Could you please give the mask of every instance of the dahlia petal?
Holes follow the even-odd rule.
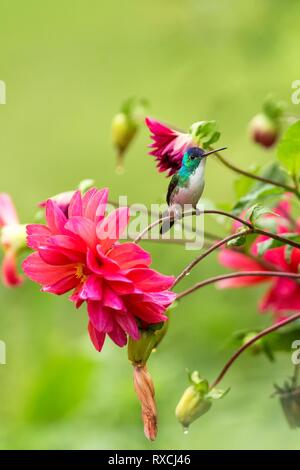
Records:
[[[43,286],[42,291],[45,292],[52,293],[57,295],[61,295],[66,293],[75,288],[80,282],[80,280],[73,274],[68,276],[67,276],[53,284]]]
[[[103,219],[106,209],[107,202],[108,198],[108,188],[104,188],[100,190],[93,188],[84,196],[84,210],[83,215],[87,218],[91,219],[93,221],[98,222]]]
[[[149,266],[151,263],[151,258],[149,254],[135,243],[129,243],[124,243],[120,245],[114,246],[111,251],[106,255],[113,260],[118,264],[121,269],[129,269],[134,267],[143,266]]]
[[[290,279],[284,278],[277,278],[271,287],[263,298],[260,304],[260,310],[263,312],[270,310],[276,313],[282,313],[300,310],[300,285],[296,282]]]
[[[299,272],[300,260],[300,249],[294,248],[291,253],[291,257],[290,266],[291,271],[297,273]]]
[[[168,291],[158,292],[153,292],[145,294],[142,295],[144,295],[144,299],[147,298],[153,302],[157,303],[167,308],[168,307],[173,303],[176,299],[177,294],[174,292],[167,290]]]
[[[39,245],[44,245],[47,241],[50,235],[51,235],[51,231],[49,229],[46,225],[38,224],[30,224],[26,226],[27,236],[27,246],[33,249],[38,249]]]
[[[42,260],[51,265],[64,265],[68,264],[72,261],[66,256],[58,251],[57,250],[56,248],[52,248],[48,246],[40,246],[38,250],[39,254],[42,259]]]
[[[137,302],[133,295],[128,295],[125,300],[127,308],[130,313],[136,317],[140,318],[148,324],[159,323],[168,319],[168,317],[164,315],[166,309],[162,306],[153,302],[145,302],[141,301]]]
[[[29,255],[23,262],[22,267],[25,273],[30,279],[43,285],[47,285],[54,284],[62,279],[71,275],[76,275],[77,266],[76,264],[72,264],[61,266],[53,266],[49,265],[42,260],[39,254],[36,252]]]
[[[79,190],[73,194],[73,195],[68,208],[68,218],[70,218],[74,216],[81,216],[83,215],[82,210],[82,203],[81,194]]]
[[[124,331],[118,324],[119,323],[114,322],[113,330],[108,333],[108,334],[113,341],[120,347],[122,347],[126,345],[127,343],[127,337]]]
[[[103,252],[106,253],[111,247],[121,236],[128,224],[129,218],[129,208],[125,207],[120,207],[114,211],[109,214],[102,222],[98,223],[96,230],[97,236],[99,240],[102,247]]]
[[[264,276],[244,276],[242,277],[241,277],[225,279],[216,283],[216,287],[220,289],[245,287],[258,284],[259,283],[266,282],[270,281],[270,277]]]
[[[65,226],[66,229],[77,235],[91,248],[95,248],[96,242],[95,226],[93,222],[89,219],[84,217],[76,216],[68,220]]]
[[[101,301],[90,301],[89,299],[87,303],[88,307],[88,312],[89,318],[91,322],[96,329],[101,332],[105,332],[106,333],[112,331],[113,327],[113,318],[109,309],[108,309],[103,306]]]
[[[93,275],[89,275],[87,279],[84,283],[79,294],[79,297],[84,300],[98,300],[98,301],[102,299],[103,291],[103,286],[102,279],[97,276],[92,274]]]
[[[64,232],[64,228],[67,221],[67,219],[63,212],[55,201],[49,199],[46,204],[46,216],[47,224],[49,228],[53,234],[59,233],[63,233]]]
[[[124,304],[121,298],[116,293],[113,289],[111,289],[107,283],[104,285],[103,298],[103,305],[110,308],[114,310],[124,310]]]
[[[116,271],[119,269],[117,264],[102,253],[100,249],[99,251],[97,245],[97,255],[91,250],[87,250],[87,265],[90,270],[96,274],[104,276],[110,272]]]
[[[0,227],[7,225],[19,224],[19,220],[15,207],[9,194],[5,193],[0,193]]]
[[[222,249],[219,253],[218,258],[220,263],[224,266],[228,268],[235,269],[241,271],[255,271],[259,270],[260,271],[265,270],[265,268],[255,260],[254,260],[245,254],[241,253],[231,250],[226,249]]]
[[[124,315],[118,315],[116,316],[116,320],[120,327],[130,336],[136,341],[140,338],[140,334],[138,326],[134,316],[128,312]]]
[[[166,290],[172,286],[174,282],[174,276],[165,276],[158,272],[148,268],[133,268],[127,272],[127,276],[134,284],[137,288],[147,292],[156,292]]]
[[[88,330],[90,338],[96,350],[99,352],[101,351],[105,341],[105,338],[106,334],[98,331],[94,328],[91,322],[89,322],[88,326]]]
[[[53,235],[48,239],[48,243],[57,247],[71,251],[79,251],[85,253],[86,251],[86,246],[85,244],[79,237],[75,236],[76,237],[69,235],[61,235],[57,234],[59,235]]]
[[[2,269],[1,276],[3,284],[7,287],[15,287],[19,285],[23,282],[23,277],[18,274],[17,267],[16,253],[10,249],[5,251],[2,263]]]
[[[285,252],[285,248],[286,247],[282,246],[281,247],[270,249],[265,252],[263,258],[269,263],[273,265],[281,270],[289,270],[289,266],[286,260]]]

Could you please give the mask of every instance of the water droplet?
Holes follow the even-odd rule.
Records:
[[[183,432],[186,436],[188,434],[189,430],[189,428],[187,427],[183,427]]]
[[[125,171],[123,166],[119,165],[116,167],[116,173],[117,175],[121,175],[124,174],[124,170]]]

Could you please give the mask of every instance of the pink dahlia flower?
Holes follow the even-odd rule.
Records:
[[[125,207],[119,208],[105,217],[108,189],[99,190],[92,188],[82,196],[79,190],[75,192],[68,207],[68,212],[66,216],[56,202],[50,199],[46,205],[46,225],[27,225],[28,246],[35,250],[23,263],[23,270],[29,278],[42,285],[42,291],[59,295],[72,291],[71,299],[78,308],[86,301],[89,319],[88,330],[95,348],[100,352],[107,334],[118,346],[124,346],[127,342],[127,334],[135,340],[140,339],[139,327],[147,328],[151,324],[167,321],[166,310],[175,299],[175,294],[168,290],[173,284],[173,277],[163,275],[149,268],[151,261],[150,255],[136,244],[129,242],[121,244],[118,242],[129,221],[129,209]]]
[[[198,144],[194,142],[191,134],[178,131],[154,119],[147,117],[145,121],[151,133],[151,138],[154,142],[149,146],[152,148],[150,155],[156,156],[157,166],[160,172],[168,171],[168,176],[169,176],[177,172],[181,166],[183,156],[187,149]]]
[[[289,257],[286,256],[286,250],[285,246],[268,249],[262,256],[258,256],[258,244],[267,240],[267,236],[258,236],[252,244],[248,253],[243,252],[231,249],[222,249],[219,254],[219,260],[221,264],[229,268],[239,271],[274,271],[278,270],[293,273],[299,273],[300,259],[300,249],[294,248],[291,251]],[[219,288],[241,287],[250,286],[264,282],[268,282],[270,286],[259,305],[261,312],[271,311],[274,313],[276,321],[280,321],[287,313],[300,311],[300,284],[295,280],[284,278],[273,278],[261,276],[250,276],[224,280],[218,283]],[[289,197],[287,197],[276,207],[274,211],[279,217],[272,215],[267,215],[268,218],[273,218],[276,223],[277,229],[277,233],[281,234],[293,232],[300,234],[300,222],[297,222],[296,227],[291,226]]]
[[[15,287],[21,284],[23,280],[22,276],[18,274],[17,267],[17,254],[20,249],[24,247],[25,243],[25,226],[20,225],[17,213],[14,205],[10,196],[5,193],[0,193],[0,218],[1,240],[1,244],[4,251],[4,257],[2,263],[1,277],[4,285],[8,287]]]

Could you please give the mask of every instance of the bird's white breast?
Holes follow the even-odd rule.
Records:
[[[190,176],[188,184],[186,187],[181,187],[178,192],[173,199],[172,203],[178,204],[182,206],[186,204],[192,204],[195,208],[202,194],[204,189],[205,179],[205,165],[206,161],[204,158],[199,165],[194,173]]]

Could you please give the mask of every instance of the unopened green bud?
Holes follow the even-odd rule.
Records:
[[[212,405],[211,400],[205,399],[202,395],[196,388],[193,384],[186,389],[181,398],[176,408],[175,413],[178,420],[183,426],[184,428],[188,428],[191,423],[204,414],[209,410]]]
[[[135,135],[137,131],[137,124],[131,119],[129,115],[123,112],[120,112],[113,117],[111,132],[112,130],[112,141],[117,150],[119,157],[122,157]]]
[[[229,390],[229,389],[225,391],[210,387],[208,381],[200,377],[198,371],[194,371],[189,377],[191,384],[184,392],[176,408],[175,413],[178,420],[183,426],[186,431],[191,423],[204,414],[211,408],[213,400],[217,400],[223,397]]]

